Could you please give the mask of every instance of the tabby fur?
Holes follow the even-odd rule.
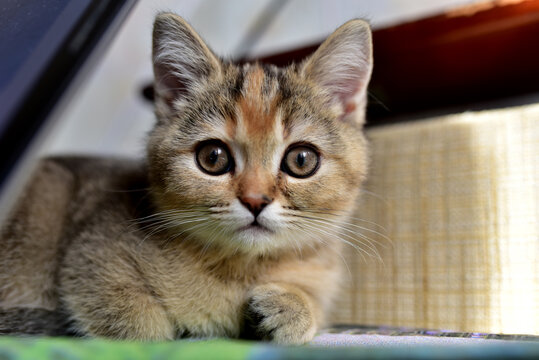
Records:
[[[0,261],[0,333],[74,334],[118,339],[167,340],[182,337],[242,337],[272,340],[282,344],[300,344],[309,341],[324,322],[341,279],[343,236],[339,236],[340,226],[351,214],[368,166],[367,144],[362,133],[367,87],[372,67],[371,36],[367,23],[355,19],[341,26],[303,63],[282,68],[260,64],[237,65],[218,58],[188,24],[176,14],[162,13],[156,17],[153,35],[156,125],[149,135],[146,161],[65,157],[44,159],[2,231]],[[197,144],[213,138],[227,145],[234,162],[234,169],[217,177],[203,172],[194,160]],[[306,179],[289,176],[281,167],[283,155],[292,144],[308,144],[319,151],[319,169]],[[241,199],[263,199],[265,207],[256,217]]]

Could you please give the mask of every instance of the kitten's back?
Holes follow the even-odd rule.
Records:
[[[63,252],[69,241],[68,233],[74,232],[76,227],[93,213],[100,202],[121,200],[121,197],[135,200],[147,187],[141,164],[133,161],[71,157],[59,157],[42,160],[2,229],[1,236],[3,250],[0,255],[0,308],[20,307],[39,308],[46,310],[55,310],[58,305],[56,290],[56,274]]]

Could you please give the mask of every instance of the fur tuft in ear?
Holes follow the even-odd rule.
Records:
[[[366,103],[366,92],[372,69],[372,39],[369,25],[364,20],[351,20],[340,27],[324,41],[314,54],[302,64],[302,73],[308,78],[324,89],[343,110],[342,120],[363,123]]]
[[[162,13],[156,16],[153,31],[153,62],[155,81],[156,105],[164,104],[167,112],[173,111],[175,102],[183,100],[191,92],[195,89],[197,85],[214,74],[220,71],[220,61],[188,23],[177,15],[169,13]]]

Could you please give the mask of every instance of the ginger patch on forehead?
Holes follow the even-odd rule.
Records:
[[[246,74],[243,93],[238,102],[238,109],[240,113],[241,124],[246,135],[252,138],[260,138],[272,133],[274,129],[277,111],[277,104],[274,97],[268,96],[268,93],[263,90],[269,84],[264,84],[272,80],[266,77],[264,70],[260,66],[256,66]]]

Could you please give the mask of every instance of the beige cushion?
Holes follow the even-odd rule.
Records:
[[[370,222],[355,220],[356,225],[366,227],[362,234],[379,243],[376,247],[382,259],[362,255],[350,247],[345,259],[351,272],[344,274],[343,293],[337,305],[333,322],[421,327],[467,331],[539,334],[539,104],[521,107],[468,113],[370,129],[368,133],[372,146],[372,168],[356,216]],[[376,232],[388,235],[392,243]],[[373,225],[370,221],[377,223],[385,229]],[[367,246],[362,247],[371,253]]]

